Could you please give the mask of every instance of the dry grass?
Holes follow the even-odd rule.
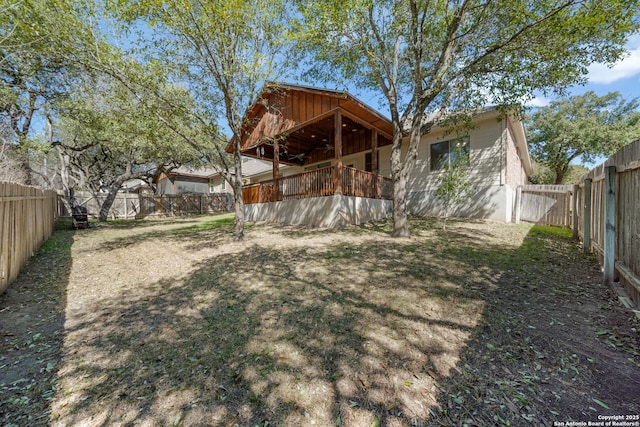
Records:
[[[537,331],[548,323],[549,315],[520,322],[528,301],[539,297],[522,294],[523,286],[546,297],[564,286],[552,284],[566,270],[587,272],[571,286],[581,286],[594,278],[593,261],[580,255],[565,235],[535,228],[478,222],[454,222],[446,235],[430,220],[414,220],[412,239],[390,239],[386,224],[331,231],[264,225],[249,226],[245,242],[231,241],[231,221],[228,216],[113,224],[75,232],[67,255],[70,261],[64,277],[64,322],[54,366],[55,395],[50,397],[50,425],[88,425],[353,426],[402,426],[432,424],[550,423],[556,414],[566,419],[590,413],[588,407],[570,408],[595,400],[623,414],[639,406],[631,400],[615,401],[592,390],[569,392],[571,376],[593,357],[539,343]],[[617,363],[625,363],[631,391],[639,390],[637,339],[625,335],[634,325],[606,291],[584,297],[606,299],[591,305],[593,318],[613,311],[619,344]],[[1,409],[19,412],[20,404],[4,400]],[[588,328],[588,335],[596,344],[606,339]],[[566,356],[566,379],[556,366]],[[593,372],[583,371],[585,378],[572,379],[580,386]],[[545,400],[556,393],[556,402]]]

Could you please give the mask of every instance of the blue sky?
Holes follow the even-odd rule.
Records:
[[[637,97],[640,102],[640,34],[630,37],[625,47],[628,52],[625,57],[616,63],[613,67],[609,67],[604,64],[594,64],[588,67],[588,83],[584,85],[577,85],[568,89],[568,96],[584,94],[589,91],[594,91],[599,97],[611,92],[619,92],[626,101]],[[381,112],[385,117],[389,116],[386,105],[380,105],[379,100],[383,97],[378,93],[359,89],[353,87],[347,87],[347,91],[365,103]],[[552,101],[560,98],[538,96],[526,104],[527,106],[534,107],[546,106]],[[341,86],[333,89],[342,90]]]
[[[588,75],[589,83],[583,86],[574,86],[569,91],[570,95],[577,95],[582,94],[588,91],[594,91],[597,95],[602,96],[610,92],[618,91],[627,101],[634,98],[640,98],[640,33],[630,38],[626,46],[628,53],[626,57],[619,61],[611,68],[601,64],[594,64],[590,66]],[[529,104],[533,106],[546,106],[552,99],[541,97],[537,97]]]
[[[628,52],[626,56],[611,67],[601,64],[593,64],[588,69],[588,83],[584,85],[575,86],[569,89],[569,95],[579,95],[589,91],[592,91],[601,96],[611,92],[619,92],[626,101],[636,98],[640,101],[640,33],[631,37],[625,47]],[[541,96],[533,99],[528,105],[535,107],[547,106],[554,98],[546,98]],[[591,163],[585,163],[584,166],[592,168],[605,161],[606,156],[600,156]],[[577,158],[571,163],[576,164],[582,164],[582,158]]]

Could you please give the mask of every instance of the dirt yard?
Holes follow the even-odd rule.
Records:
[[[640,415],[640,322],[601,282],[600,269],[563,230],[467,221],[454,221],[445,233],[434,220],[414,220],[410,239],[390,239],[388,223],[331,231],[258,224],[249,226],[245,242],[233,242],[231,216],[144,221],[115,222],[78,231],[58,230],[26,267],[20,277],[0,299],[0,421],[1,425],[104,426],[120,425],[171,426],[439,426],[552,425],[556,422],[603,420],[602,416],[622,416],[635,423]]]

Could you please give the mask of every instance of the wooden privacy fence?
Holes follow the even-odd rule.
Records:
[[[573,223],[573,211],[572,207],[574,187],[567,185],[526,185],[518,187],[516,196],[515,213],[515,222],[525,221],[543,225],[547,225],[567,227],[571,227]]]
[[[233,204],[233,196],[227,193],[193,194],[161,195],[128,193],[118,193],[109,213],[109,217],[120,219],[140,218],[157,215],[177,215],[225,212],[232,210]],[[74,197],[78,205],[86,207],[89,215],[97,217],[103,202],[106,198],[106,194],[95,194],[88,192],[75,192]]]
[[[147,215],[173,215],[196,214],[227,212],[233,210],[233,195],[229,193],[217,193],[213,194],[192,194],[166,195],[152,196],[155,203],[155,209],[149,209]]]
[[[604,266],[604,282],[612,286],[614,281],[619,280],[636,304],[640,306],[640,140],[626,146],[602,164],[585,175],[575,187],[577,196],[575,205],[576,215],[576,226],[573,234],[582,238],[584,252],[594,252],[599,262]]]
[[[0,182],[0,293],[4,292],[10,284],[18,275],[21,268],[42,244],[46,241],[53,231],[55,221],[58,215],[57,194],[53,191],[24,186],[12,183]]]

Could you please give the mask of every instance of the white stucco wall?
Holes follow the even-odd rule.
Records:
[[[373,199],[336,195],[331,196],[289,200],[277,202],[244,205],[245,220],[257,222],[264,221],[295,225],[305,225],[313,227],[334,228],[354,224],[359,224],[383,219],[392,215],[392,202],[388,200]]]
[[[468,203],[454,212],[454,216],[463,216],[490,219],[510,223],[512,214],[515,189],[506,185],[505,174],[507,132],[506,121],[491,117],[475,123],[475,127],[468,132],[470,143],[470,177],[475,189],[475,194]],[[430,171],[430,145],[436,143],[467,135],[446,134],[442,131],[435,131],[422,137],[418,149],[418,155],[413,169],[409,176],[408,185],[407,210],[413,215],[442,215],[442,202],[436,197],[437,178],[442,171]],[[380,172],[386,176],[390,176],[390,162],[391,146],[380,148]]]

